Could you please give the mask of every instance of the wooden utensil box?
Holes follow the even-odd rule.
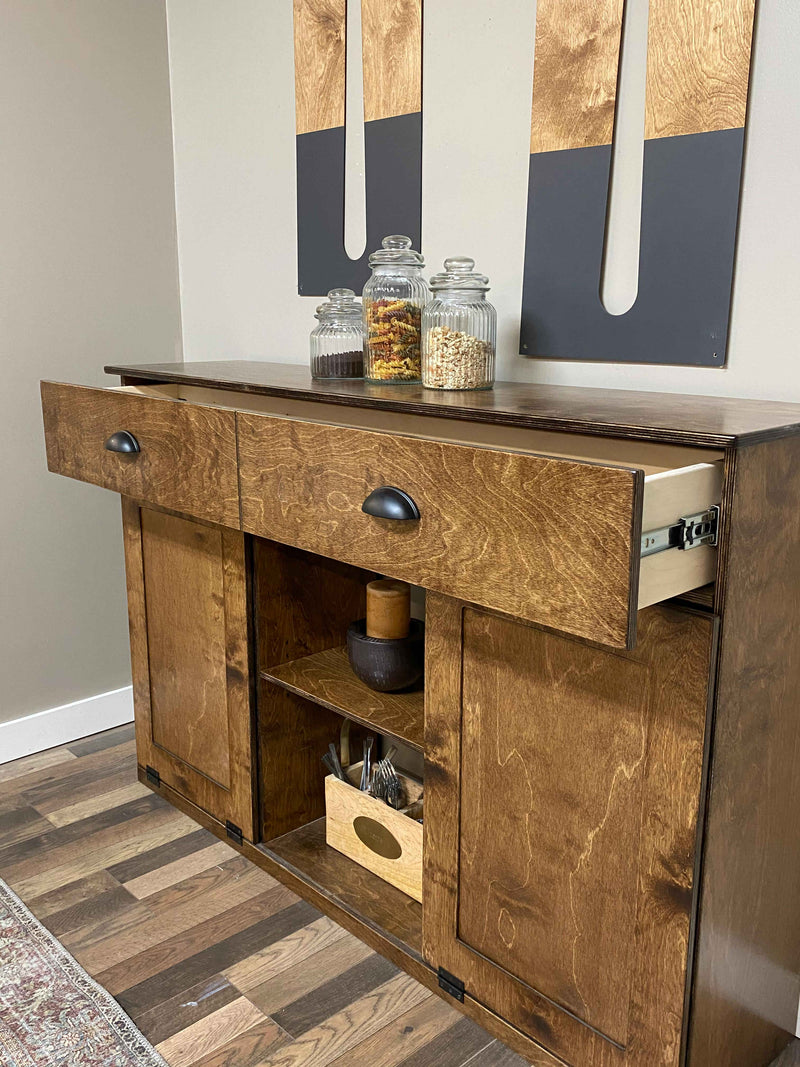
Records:
[[[422,792],[421,783],[398,772],[406,792],[408,806],[398,810],[358,789],[362,766],[360,762],[350,766],[346,772],[355,788],[330,775],[325,780],[326,820],[326,838],[327,844],[418,901],[422,901],[422,869],[423,825],[418,822]]]

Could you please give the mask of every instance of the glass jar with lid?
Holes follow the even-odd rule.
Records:
[[[318,322],[310,337],[311,369],[312,377],[316,379],[359,379],[363,377],[364,329],[361,304],[357,299],[353,290],[345,288],[329,290],[327,301],[317,307],[315,315]]]
[[[363,310],[366,333],[364,352],[365,359],[364,375],[367,380],[388,383],[419,383],[421,379],[421,312],[430,294],[422,274],[424,260],[421,254],[411,248],[411,239],[400,234],[383,238],[382,248],[370,254],[369,261],[372,273],[363,290]]]
[[[487,277],[474,272],[474,260],[466,257],[452,257],[444,260],[444,271],[431,278],[432,300],[425,306],[422,317],[422,379],[424,387],[448,390],[471,390],[491,388],[495,382],[496,310],[485,298],[490,284]]]

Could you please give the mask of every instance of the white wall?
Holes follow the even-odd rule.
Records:
[[[494,282],[491,298],[499,310],[498,378],[800,400],[800,354],[795,336],[800,284],[800,136],[800,91],[800,5],[794,0],[771,0],[761,5],[753,69],[753,85],[728,369],[723,370],[528,361],[517,354],[526,205],[535,0],[434,0],[425,6],[423,247],[432,272],[447,254],[471,254]],[[256,358],[282,362],[305,362],[315,300],[296,295],[293,57],[291,4],[271,0],[167,0],[185,359]]]
[[[0,723],[126,686],[131,681],[118,496],[47,473],[39,395],[39,378],[105,385],[104,363],[170,360],[180,345],[169,90],[164,0],[14,0],[0,4],[0,496]],[[0,763],[21,751],[8,741],[10,728],[0,733]],[[41,718],[42,749],[56,743]]]

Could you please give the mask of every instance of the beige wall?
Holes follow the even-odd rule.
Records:
[[[499,310],[499,377],[510,379],[800,400],[800,370],[795,321],[800,283],[800,212],[796,182],[800,168],[800,93],[796,90],[800,56],[800,5],[794,0],[774,0],[760,5],[729,365],[726,370],[535,362],[517,355],[526,208],[535,0],[429,0],[425,7],[423,245],[432,272],[447,254],[471,254],[494,282],[491,297]],[[291,4],[256,0],[167,0],[185,351],[187,359],[251,358],[305,362],[315,300],[296,295],[294,132]]]
[[[99,385],[105,361],[170,360],[180,351],[180,327],[176,263],[170,110],[164,1],[154,0],[1,0],[0,5],[0,563],[0,722],[123,686],[130,681],[118,497],[109,493],[46,473],[38,393],[40,377]]]

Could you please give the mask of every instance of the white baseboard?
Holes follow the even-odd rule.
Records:
[[[133,707],[132,686],[125,687],[96,695],[0,724],[0,765],[28,755],[71,742],[88,735],[106,730],[133,721]]]

